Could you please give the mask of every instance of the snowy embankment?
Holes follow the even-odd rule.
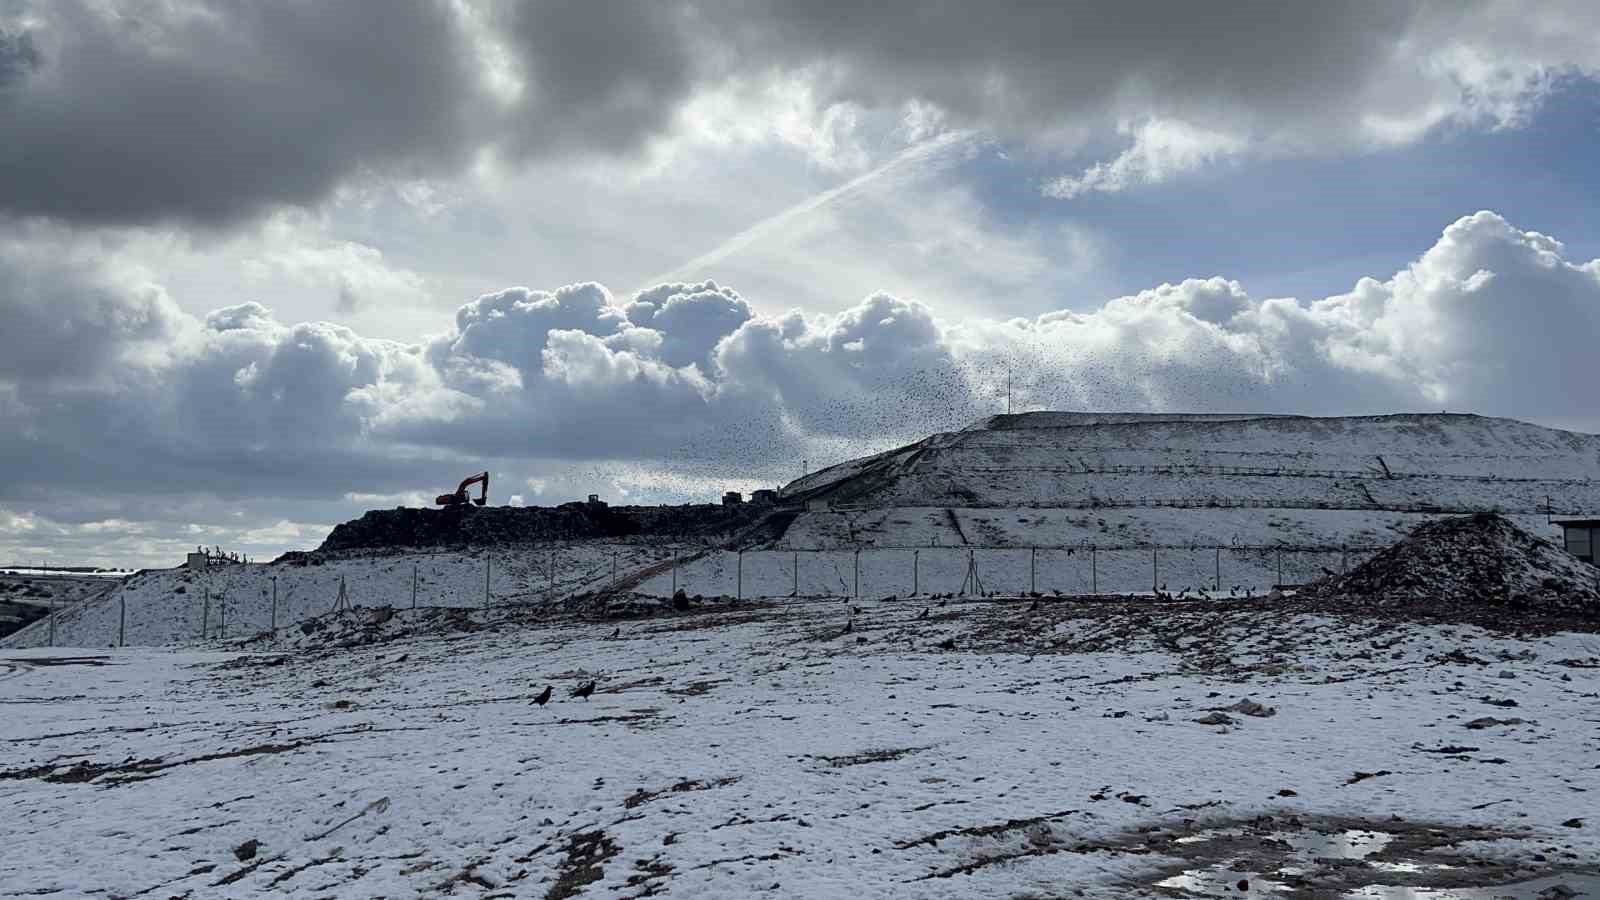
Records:
[[[1600,641],[1588,633],[1512,638],[1469,627],[1339,615],[1257,603],[1072,604],[807,601],[729,606],[632,622],[520,621],[512,609],[490,612],[489,631],[449,632],[345,650],[250,654],[187,650],[27,651],[0,654],[1,724],[0,894],[73,896],[504,897],[1020,897],[1223,896],[1239,878],[1278,896],[1397,897],[1397,885],[1448,887],[1509,883],[1597,891],[1600,823],[1596,818]],[[593,697],[576,700],[570,691],[592,681]]]

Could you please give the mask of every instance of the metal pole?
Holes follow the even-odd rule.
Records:
[[[1282,552],[1281,548],[1276,551],[1277,563],[1277,584],[1280,585],[1283,583],[1282,565]]]
[[[919,576],[919,550],[913,550],[913,594],[914,596],[920,593]]]
[[[611,578],[612,582],[615,582],[617,575],[617,566],[618,554],[614,549],[613,554],[611,570]]]
[[[740,549],[737,554],[737,577],[736,600],[742,600],[742,560],[744,551]]]
[[[1091,593],[1097,596],[1098,592],[1097,565],[1097,548],[1091,547],[1091,568],[1092,586]]]
[[[1030,549],[1030,593],[1037,593],[1036,576],[1036,566],[1037,546]]]
[[[860,596],[860,569],[859,564],[860,554],[860,550],[858,547],[854,553],[854,595],[857,600]]]

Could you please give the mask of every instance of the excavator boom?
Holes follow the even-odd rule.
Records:
[[[434,503],[441,506],[452,506],[468,504],[473,504],[481,507],[486,505],[489,479],[488,471],[464,479],[454,493],[438,495]],[[480,493],[478,497],[469,497],[468,490],[474,483],[480,485]]]

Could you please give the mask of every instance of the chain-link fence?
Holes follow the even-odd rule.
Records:
[[[1055,547],[975,546],[736,550],[694,545],[584,542],[568,545],[333,559],[305,565],[221,565],[200,572],[180,569],[143,572],[129,578],[108,599],[60,609],[6,640],[12,646],[114,646],[272,634],[345,607],[472,608],[535,604],[602,592],[670,598],[679,590],[691,595],[754,599],[829,597],[868,598],[938,594],[964,596],[1141,594],[1158,591],[1217,597],[1260,595],[1275,586],[1303,584],[1361,563],[1379,548],[1355,547],[1144,545]]]

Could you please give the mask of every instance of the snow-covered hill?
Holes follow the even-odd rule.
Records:
[[[1448,414],[1420,414],[1333,418],[1044,413],[997,416],[965,431],[938,434],[908,446],[812,473],[786,487],[784,496],[808,506],[785,536],[784,546],[836,546],[862,542],[883,546],[972,545],[1064,546],[1132,540],[1171,544],[1205,543],[1286,544],[1334,547],[1392,539],[1429,514],[1499,510],[1546,534],[1545,510],[1574,513],[1600,511],[1600,436],[1557,430],[1508,419]]]

